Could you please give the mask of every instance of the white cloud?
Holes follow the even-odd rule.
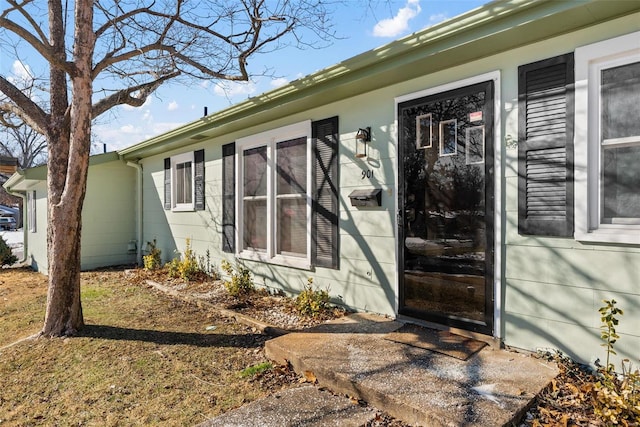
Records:
[[[213,90],[215,94],[222,97],[231,98],[241,95],[250,95],[255,93],[257,89],[255,83],[251,82],[232,82],[225,81],[221,82],[217,82],[214,86]]]
[[[448,17],[446,14],[442,13],[438,14],[435,14],[430,16],[429,19],[429,25],[434,25],[441,22],[442,22],[449,18]]]
[[[126,124],[128,125],[124,125],[119,128],[120,131],[127,134],[131,134],[135,133],[137,129],[136,128],[135,126],[131,124]]]
[[[407,31],[409,27],[409,21],[417,16],[422,11],[418,0],[407,0],[406,4],[403,8],[399,9],[396,15],[392,18],[384,19],[380,21],[374,26],[373,35],[377,37],[395,37]]]
[[[276,79],[272,79],[270,83],[271,86],[277,88],[285,85],[289,83],[289,81],[285,78],[274,78]]]
[[[12,65],[11,71],[13,76],[8,79],[13,79],[12,83],[17,81],[24,82],[29,82],[33,79],[33,75],[30,67],[19,60],[15,60]]]
[[[178,109],[179,107],[178,103],[175,101],[171,101],[167,107],[167,110],[170,111],[174,111]]]

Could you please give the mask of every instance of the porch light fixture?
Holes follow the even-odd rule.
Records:
[[[359,128],[355,138],[356,140],[356,145],[355,158],[362,158],[367,156],[367,148],[368,144],[371,140],[371,130],[370,126],[365,128]]]

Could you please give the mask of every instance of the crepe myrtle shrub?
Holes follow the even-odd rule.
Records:
[[[153,270],[157,269],[161,267],[161,250],[157,247],[156,238],[151,242],[147,242],[148,254],[143,256],[143,265],[146,270]]]
[[[221,268],[230,278],[224,282],[225,287],[231,296],[238,298],[245,296],[252,292],[255,288],[251,272],[249,269],[237,262],[235,266],[226,260],[222,260],[221,264]]]
[[[617,302],[612,298],[611,300],[603,300],[604,304],[599,310],[601,317],[601,333],[602,345],[606,350],[606,365],[602,366],[597,362],[599,379],[595,384],[593,390],[593,399],[594,413],[607,425],[621,425],[625,426],[634,425],[640,418],[640,371],[632,367],[631,363],[627,358],[621,361],[622,373],[616,372],[614,366],[610,361],[610,356],[617,354],[613,346],[620,337],[615,330],[619,323],[618,315],[624,315],[623,310],[615,306]]]
[[[11,265],[17,262],[17,257],[13,254],[11,249],[5,241],[4,237],[0,236],[0,261],[2,266]]]
[[[321,289],[314,289],[313,284],[313,278],[309,277],[303,291],[295,298],[295,306],[297,311],[303,315],[313,317],[318,317],[320,316],[329,309],[329,294],[328,289],[323,290]]]

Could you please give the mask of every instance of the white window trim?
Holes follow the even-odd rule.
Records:
[[[28,225],[29,232],[33,233],[37,233],[37,227],[36,204],[36,190],[28,190],[27,193],[27,207],[28,213],[27,217]]]
[[[236,140],[236,208],[237,216],[236,239],[237,245],[236,254],[239,258],[309,270],[311,269],[311,230],[312,208],[312,193],[313,177],[311,172],[312,166],[311,121],[309,120],[270,130]],[[307,213],[307,240],[306,257],[287,256],[276,253],[277,220],[274,216],[276,199],[274,184],[275,176],[275,166],[273,162],[276,143],[303,137],[307,138],[307,191],[306,195]],[[244,243],[243,193],[244,174],[243,165],[243,154],[244,150],[267,145],[267,165],[269,177],[267,181],[267,210],[269,217],[267,224],[267,252],[262,252],[243,249]]]
[[[580,241],[631,244],[640,244],[640,225],[610,224],[602,224],[600,218],[601,193],[600,188],[601,167],[600,120],[600,80],[601,70],[640,60],[640,32],[633,33],[577,48],[575,52],[575,124],[574,128],[575,188],[575,238]]]
[[[172,211],[194,211],[195,193],[194,171],[195,173],[194,155],[193,151],[177,155],[171,157],[171,201]],[[178,182],[176,165],[187,162],[191,162],[191,189],[192,193],[191,197],[192,203],[177,203],[176,199],[177,195],[177,184]]]

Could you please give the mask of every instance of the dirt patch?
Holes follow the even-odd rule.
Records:
[[[142,269],[127,270],[127,279],[132,283],[143,285],[150,283],[161,284],[160,288],[176,296],[192,300],[205,302],[211,306],[233,311],[284,330],[292,331],[305,329],[345,315],[347,311],[340,307],[333,307],[313,317],[302,315],[296,311],[294,299],[283,295],[269,294],[265,289],[258,289],[240,298],[233,297],[227,291],[222,280],[206,280],[186,282],[182,280],[169,278],[165,270],[158,270],[150,271]]]

